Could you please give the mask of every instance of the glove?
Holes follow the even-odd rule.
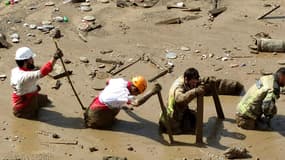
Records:
[[[195,89],[195,94],[198,96],[204,96],[205,94],[205,86],[201,85],[200,85],[196,88]]]
[[[57,49],[56,52],[53,57],[55,58],[53,59],[58,59],[64,56],[63,55],[63,54],[61,50],[59,49]]]

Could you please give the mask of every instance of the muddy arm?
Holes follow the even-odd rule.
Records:
[[[196,93],[195,88],[188,91],[184,93],[183,94],[183,89],[181,88],[177,88],[175,91],[175,102],[178,103],[186,103],[186,104],[191,102],[196,96]]]
[[[144,94],[144,96],[140,98],[133,101],[132,104],[134,106],[139,106],[143,104],[151,97],[156,94],[161,90],[161,86],[159,84],[155,84],[155,85],[152,90],[150,90]]]

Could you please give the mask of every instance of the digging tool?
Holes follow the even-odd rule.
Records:
[[[174,5],[167,5],[167,9],[187,9],[187,7],[183,7]]]
[[[258,18],[256,19],[258,20],[262,19],[277,9],[280,8],[280,5],[278,5],[276,6],[269,11],[264,14]]]
[[[171,145],[174,141],[171,128],[170,127],[169,119],[168,118],[166,108],[165,108],[161,94],[161,90],[162,88],[160,84],[157,83],[155,84],[153,89],[144,94],[144,96],[139,99],[136,100],[136,105],[140,105],[144,103],[151,97],[156,94],[158,95],[158,97],[160,105],[162,112],[162,114],[166,122],[166,125],[165,123],[167,130],[170,141],[170,143]]]
[[[104,63],[109,64],[114,64],[123,65],[123,62],[118,60],[107,60],[99,58],[96,58],[96,62]]]
[[[181,11],[188,12],[196,12],[201,11],[201,8],[199,7],[195,7],[197,8],[190,8],[184,9]]]
[[[83,105],[76,91],[70,78],[69,74],[66,74],[66,76],[71,87],[80,105],[82,110],[86,110],[86,109]],[[62,57],[59,58],[61,62],[64,69],[65,73],[69,73],[68,72],[63,61]],[[53,39],[55,45],[57,49],[60,49],[55,39]]]
[[[154,65],[159,69],[163,70],[166,68],[160,64],[152,57],[148,56],[150,62]]]
[[[204,103],[203,96],[198,96],[197,99],[197,104],[196,121],[196,128],[195,132],[196,136],[196,144],[202,144],[203,142],[203,117]]]
[[[161,77],[165,75],[166,74],[171,72],[172,67],[168,67],[170,68],[165,69],[150,79],[149,78],[148,82],[152,82]]]
[[[212,82],[210,85],[211,85],[212,91],[213,96],[212,94],[212,96],[214,101],[217,114],[218,118],[221,119],[225,119],[225,118],[222,107],[220,101],[217,91],[216,84]]]
[[[140,57],[134,61],[130,63],[125,65],[126,66],[121,66],[123,67],[119,68],[116,70],[111,71],[111,73],[113,76],[117,74],[127,68],[141,60],[141,57]]]

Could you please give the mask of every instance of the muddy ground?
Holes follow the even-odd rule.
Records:
[[[155,159],[172,160],[193,159],[222,159],[222,152],[232,146],[242,146],[247,148],[254,159],[283,159],[284,153],[285,137],[285,99],[283,95],[278,102],[278,114],[272,121],[273,131],[246,131],[236,127],[234,117],[236,106],[241,97],[221,96],[221,100],[226,118],[225,122],[217,120],[213,102],[211,97],[205,98],[204,129],[203,146],[195,146],[195,135],[180,135],[173,138],[178,142],[173,145],[167,145],[168,135],[159,136],[158,131],[158,120],[160,112],[159,102],[157,98],[153,97],[143,105],[129,112],[123,110],[119,113],[117,122],[112,130],[101,130],[87,129],[83,127],[82,111],[70,87],[66,78],[60,79],[62,86],[57,90],[51,88],[55,80],[49,77],[40,80],[41,92],[49,95],[53,102],[52,106],[41,110],[38,121],[20,119],[13,117],[10,96],[12,90],[9,84],[10,70],[16,65],[13,59],[16,49],[23,46],[31,47],[37,54],[35,61],[37,65],[41,65],[50,59],[55,50],[53,42],[49,36],[39,31],[23,27],[23,23],[39,24],[44,20],[49,20],[55,16],[68,16],[69,22],[65,23],[52,23],[62,31],[63,37],[59,40],[59,44],[63,51],[65,57],[73,62],[66,65],[68,69],[73,71],[72,80],[84,105],[88,106],[98,92],[92,88],[102,87],[106,77],[90,79],[89,74],[94,68],[100,71],[105,71],[112,66],[108,65],[102,69],[97,68],[101,64],[94,61],[98,58],[120,60],[126,62],[139,56],[146,54],[157,59],[162,64],[169,62],[165,57],[165,50],[173,51],[178,55],[176,59],[168,60],[175,65],[173,72],[157,80],[163,87],[162,93],[165,101],[170,84],[189,67],[196,67],[202,75],[209,75],[238,80],[248,88],[260,74],[260,70],[275,72],[280,66],[276,62],[285,58],[284,53],[273,54],[269,53],[251,54],[248,45],[252,43],[251,35],[261,32],[269,33],[272,38],[285,39],[285,18],[285,0],[279,0],[221,0],[221,6],[226,6],[227,10],[210,22],[208,12],[213,6],[210,0],[184,0],[186,5],[192,7],[201,7],[202,11],[197,13],[183,12],[179,10],[166,10],[166,4],[177,2],[161,0],[152,8],[129,7],[123,8],[116,7],[115,1],[105,4],[91,0],[92,11],[88,12],[79,11],[78,4],[68,3],[64,4],[59,0],[54,0],[55,6],[45,6],[45,1],[41,0],[35,1],[22,0],[17,4],[10,6],[5,6],[3,1],[0,2],[0,31],[6,34],[10,43],[9,35],[16,32],[20,34],[20,42],[9,49],[0,48],[0,74],[5,74],[8,78],[0,83],[0,155],[1,159],[85,159],[100,159],[108,155],[126,157],[131,160]],[[141,61],[113,77],[123,77],[127,79],[138,74],[143,75],[148,79],[160,71],[148,62]],[[86,37],[87,43],[83,42],[77,35],[77,26],[84,15],[93,15],[98,23],[102,24],[102,28],[90,31]],[[182,24],[162,25],[154,25],[159,21],[171,18],[188,16],[201,16],[197,19],[186,21]],[[271,10],[263,4],[280,4],[281,8],[272,13],[266,20],[255,20],[267,10]],[[217,56],[225,56],[227,52],[234,56],[253,56],[248,58],[236,58],[226,61],[217,60]],[[58,141],[79,142],[75,145],[51,144]],[[86,64],[79,61],[80,56],[87,57],[90,62]],[[103,54],[99,51],[113,49],[112,53]],[[214,54],[213,58],[200,59],[205,55]],[[181,51],[182,46],[190,47],[191,51]],[[60,139],[51,138],[54,133],[59,135]],[[89,147],[95,147],[98,151],[90,152]],[[27,33],[34,33],[36,37],[28,37]],[[41,44],[33,44],[39,39],[43,40]],[[230,68],[232,64],[241,65],[235,68]],[[60,8],[58,12],[53,11],[56,7]],[[14,23],[21,19],[22,23]],[[30,10],[31,5],[36,9]],[[150,87],[154,84],[149,83]]]

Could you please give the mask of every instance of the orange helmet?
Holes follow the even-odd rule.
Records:
[[[143,76],[135,76],[137,77],[133,77],[132,80],[133,85],[138,88],[139,92],[142,93],[144,92],[147,87],[147,82]]]

